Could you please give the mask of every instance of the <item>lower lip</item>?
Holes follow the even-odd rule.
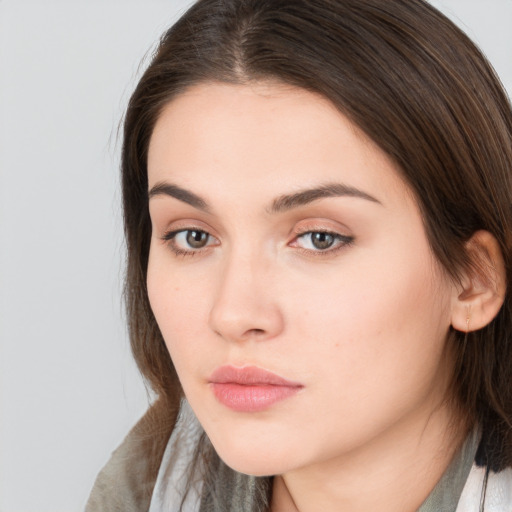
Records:
[[[215,396],[219,402],[231,409],[238,412],[256,412],[265,410],[274,404],[296,394],[302,388],[298,386],[264,385],[244,385],[233,383],[211,383],[212,389]]]

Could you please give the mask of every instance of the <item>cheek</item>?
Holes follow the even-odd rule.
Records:
[[[437,286],[429,265],[414,265],[409,271],[397,262],[397,269],[388,264],[389,272],[383,273],[377,268],[366,268],[365,272],[351,273],[321,288],[310,286],[306,301],[297,300],[292,309],[297,311],[293,324],[295,347],[290,357],[301,364],[307,375],[310,390],[315,398],[312,405],[320,421],[313,425],[308,421],[312,408],[304,408],[304,414],[298,423],[305,426],[312,436],[333,440],[344,446],[370,437],[424,403],[439,402],[444,397],[446,378],[450,369],[445,363],[444,349],[449,323],[448,290]],[[316,431],[322,423],[320,436]]]
[[[186,271],[176,271],[170,263],[168,255],[152,250],[149,257],[147,279],[148,296],[152,311],[177,370],[180,375],[182,366],[188,367],[193,361],[197,361],[197,354],[205,350],[205,331],[204,327],[208,317],[208,288],[211,284],[206,276],[198,273],[197,269]]]
[[[407,373],[408,368],[414,368],[418,379],[434,372],[443,352],[445,339],[450,325],[449,290],[440,274],[420,251],[418,258],[405,258],[387,257],[384,249],[379,260],[365,261],[364,257],[359,257],[352,267],[348,262],[344,272],[328,280],[311,282],[301,288],[309,290],[306,294],[298,288],[293,290],[289,297],[297,297],[289,310],[294,312],[292,325],[296,325],[297,343],[304,343],[300,350],[311,363],[318,362],[317,370],[329,374],[332,379],[350,381],[352,387],[371,381],[377,386],[379,382],[396,381],[397,373]]]

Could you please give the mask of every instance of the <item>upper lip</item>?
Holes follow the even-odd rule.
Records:
[[[230,383],[249,386],[253,385],[283,386],[290,387],[304,387],[299,383],[290,381],[269,371],[254,366],[238,367],[228,365],[217,368],[209,378],[209,383],[224,384]]]

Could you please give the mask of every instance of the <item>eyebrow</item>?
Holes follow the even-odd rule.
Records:
[[[280,196],[272,201],[269,211],[271,213],[278,213],[290,210],[310,203],[323,198],[336,197],[351,197],[358,198],[382,205],[380,201],[374,197],[363,191],[354,187],[338,183],[330,183],[315,188],[307,189],[290,194]],[[165,195],[172,197],[188,204],[200,210],[207,212],[211,210],[208,204],[204,199],[192,192],[173,184],[162,182],[152,187],[148,193],[148,199],[158,196]]]
[[[283,195],[275,199],[271,205],[270,212],[275,213],[287,211],[300,206],[308,204],[322,198],[337,197],[351,197],[358,198],[382,205],[380,201],[369,194],[354,187],[338,183],[329,183],[315,188],[303,190],[289,195]]]
[[[162,195],[166,195],[172,197],[188,204],[198,209],[207,212],[211,210],[204,199],[194,193],[180,187],[176,185],[163,182],[160,182],[153,186],[148,193],[148,199]]]

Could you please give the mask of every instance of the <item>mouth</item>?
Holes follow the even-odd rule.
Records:
[[[302,384],[290,381],[271,372],[252,366],[240,368],[232,366],[223,366],[216,369],[208,380],[213,393],[218,401],[232,410],[239,412],[257,412],[266,410],[276,403],[286,399],[294,395],[304,387]]]

